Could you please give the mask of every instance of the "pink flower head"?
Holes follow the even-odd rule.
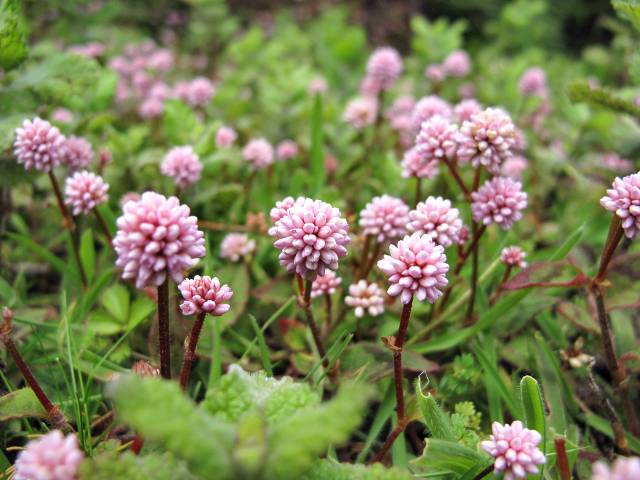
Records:
[[[276,156],[278,160],[284,161],[294,157],[298,155],[299,149],[297,143],[291,140],[284,140],[279,143],[276,148]]]
[[[245,160],[249,162],[254,169],[259,169],[264,168],[274,163],[274,150],[271,144],[265,138],[251,139],[248,144],[243,149],[242,153]]]
[[[181,146],[171,149],[165,156],[161,165],[161,173],[166,176],[173,178],[177,186],[181,188],[185,188],[197,182],[200,178],[203,167],[198,156],[193,150],[192,146]]]
[[[495,177],[489,180],[477,191],[472,193],[472,212],[474,220],[488,226],[493,223],[500,225],[505,230],[510,229],[514,222],[522,219],[522,211],[527,205],[527,194],[523,192],[521,183],[505,177]]]
[[[426,67],[424,74],[427,79],[428,80],[433,83],[441,83],[446,77],[446,72],[441,64],[431,64]]]
[[[90,42],[83,45],[74,45],[69,47],[67,51],[71,53],[89,58],[97,58],[103,55],[105,51],[105,45],[99,42]]]
[[[402,73],[403,65],[401,56],[393,47],[383,47],[375,50],[368,60],[366,71],[368,77],[375,79],[379,86],[380,90],[389,90],[393,85]]]
[[[193,279],[186,278],[177,286],[184,300],[179,307],[184,315],[191,315],[202,312],[215,316],[221,316],[230,309],[230,305],[226,302],[233,296],[233,292],[227,284],[222,285],[217,277],[213,277],[196,275]]]
[[[449,159],[453,158],[456,152],[457,146],[457,139],[459,134],[458,127],[447,119],[439,115],[435,115],[421,124],[420,130],[416,138],[416,151],[427,161]]]
[[[167,49],[162,48],[158,49],[149,56],[148,60],[147,67],[153,70],[160,72],[165,72],[171,69],[174,63],[174,57],[172,52]]]
[[[123,194],[121,198],[120,199],[119,204],[121,208],[127,203],[130,201],[132,201],[136,202],[140,200],[141,196],[139,193],[135,192],[128,192],[124,194]]]
[[[350,124],[354,128],[359,130],[374,123],[378,114],[378,103],[376,99],[371,97],[360,97],[349,102],[343,115],[344,121]]]
[[[325,294],[329,295],[333,294],[342,282],[342,278],[337,276],[335,272],[331,270],[326,270],[324,275],[316,277],[312,283],[311,294],[312,299]]]
[[[44,172],[48,172],[61,163],[66,149],[65,138],[56,127],[53,126],[48,122],[37,117],[32,120],[24,120],[21,127],[17,128],[14,143],[14,152],[18,163],[24,165],[25,170],[35,169]]]
[[[361,318],[367,313],[372,316],[378,316],[384,312],[384,302],[385,304],[384,291],[375,283],[368,284],[366,280],[361,280],[356,283],[349,286],[349,295],[345,297],[345,304],[354,308],[356,317]]]
[[[526,254],[520,247],[513,246],[503,248],[500,255],[500,259],[503,264],[510,267],[515,267],[526,268],[527,264],[525,260]]]
[[[107,201],[109,187],[99,175],[86,171],[78,171],[66,179],[65,186],[65,203],[73,207],[73,215],[87,214],[95,207]]]
[[[481,112],[483,107],[474,99],[470,98],[460,101],[454,108],[454,116],[458,122],[462,122],[470,120],[472,116]]]
[[[308,93],[311,95],[320,94],[324,94],[327,90],[327,84],[326,80],[322,77],[313,78],[308,87]]]
[[[65,153],[61,162],[74,170],[84,169],[90,164],[94,153],[91,145],[84,137],[79,137],[71,136],[66,139],[65,144]]]
[[[83,454],[79,447],[75,434],[71,434],[65,437],[60,430],[54,430],[49,433],[27,443],[26,448],[19,453],[15,463],[15,471],[14,480],[76,480],[76,473],[79,465],[83,459]]]
[[[191,81],[186,95],[186,102],[190,105],[195,107],[200,106],[200,107],[205,106],[210,102],[215,92],[215,89],[211,81],[203,77],[197,77]]]
[[[412,127],[416,133],[418,132],[423,122],[428,120],[435,115],[439,115],[445,118],[450,118],[452,114],[452,109],[448,102],[435,95],[432,95],[421,98],[415,105],[412,113]]]
[[[164,282],[168,274],[174,281],[179,282],[184,278],[184,272],[195,265],[198,259],[205,255],[205,244],[203,232],[198,229],[196,216],[190,216],[190,210],[188,206],[180,203],[177,197],[167,197],[153,192],[145,192],[138,201],[128,201],[123,208],[123,215],[118,218],[117,223],[118,230],[113,243],[117,256],[116,265],[122,269],[122,279],[135,279],[136,287],[141,289],[150,286],[159,286]]]
[[[232,127],[222,126],[217,130],[215,139],[217,148],[228,148],[234,143],[237,138],[237,133]]]
[[[220,256],[233,262],[236,262],[245,257],[255,250],[256,245],[255,241],[249,238],[246,234],[240,233],[229,233],[222,240],[220,248]]]
[[[520,155],[516,155],[505,160],[501,168],[501,173],[503,176],[518,180],[522,177],[522,173],[527,169],[529,164],[526,158]]]
[[[179,81],[174,84],[173,89],[172,96],[185,102],[186,104],[190,90],[190,83],[186,81]]]
[[[381,88],[379,80],[376,78],[365,74],[360,83],[359,89],[359,93],[364,97],[370,97],[375,99],[382,89]]]
[[[441,296],[442,290],[448,283],[446,276],[449,268],[443,246],[435,244],[430,236],[416,232],[411,235],[407,235],[395,245],[390,245],[390,255],[386,255],[377,264],[379,269],[388,276],[390,286],[386,293],[393,297],[400,295],[402,304],[410,303],[415,293],[418,300],[433,303]]]
[[[495,458],[494,470],[496,474],[504,473],[504,480],[524,479],[529,474],[538,474],[538,465],[546,463],[546,458],[538,447],[542,437],[539,432],[525,428],[521,421],[515,421],[510,425],[502,425],[495,421],[492,426],[492,434],[489,440],[481,442],[481,448]]]
[[[308,198],[300,197],[295,202],[275,224],[270,232],[275,238],[274,246],[281,250],[280,259],[280,264],[286,267],[289,272],[294,272],[310,280],[314,280],[318,275],[323,276],[327,270],[337,270],[339,258],[344,257],[347,252],[346,247],[350,241],[347,222],[342,217],[338,209],[325,202]]]
[[[290,208],[295,204],[296,201],[293,197],[289,196],[280,201],[277,201],[275,207],[271,209],[270,214],[271,219],[273,223],[278,222],[281,218],[285,216]],[[272,236],[274,235],[270,233]]]
[[[424,178],[433,178],[439,173],[439,160],[430,160],[422,154],[416,146],[405,152],[402,162],[402,176],[405,178],[413,177]]]
[[[99,164],[101,168],[103,168],[111,164],[113,160],[113,158],[112,154],[110,150],[106,148],[102,148],[99,152]]]
[[[460,130],[459,147],[457,153],[460,164],[470,161],[475,168],[484,165],[491,174],[498,174],[502,161],[512,155],[512,150],[516,143],[516,129],[509,115],[501,109],[495,108],[488,108],[472,116],[470,120],[464,122]]]
[[[400,130],[407,128],[410,123],[411,114],[415,105],[415,101],[413,97],[408,95],[401,95],[396,98],[385,114],[385,116],[391,123],[393,129]],[[398,123],[402,126],[397,126],[396,123]],[[409,121],[405,120],[407,117]]]
[[[520,78],[518,85],[519,90],[522,95],[531,96],[536,96],[545,97],[547,94],[547,90],[546,75],[543,69],[538,67],[533,67],[526,70]]]
[[[410,221],[407,228],[411,232],[417,232],[429,236],[435,243],[444,247],[448,247],[454,243],[459,243],[459,234],[463,224],[457,208],[453,208],[450,201],[441,197],[436,197],[430,196],[423,202],[418,203],[415,210],[409,212]]]
[[[62,108],[56,108],[51,115],[51,120],[55,122],[67,124],[72,122],[74,117],[72,113],[68,109]]]
[[[607,153],[603,154],[602,159],[602,165],[607,169],[619,172],[625,173],[631,171],[633,168],[633,162],[630,160],[622,158],[616,153],[612,152]]]
[[[389,241],[393,241],[405,235],[406,231],[406,225],[409,219],[408,215],[409,207],[399,198],[391,196],[385,195],[374,197],[365,207],[360,214],[359,224],[362,228],[363,234],[374,236],[379,243],[383,243]]]
[[[627,237],[633,239],[640,228],[640,172],[622,178],[616,177],[612,185],[612,188],[607,190],[607,195],[601,198],[600,203],[604,208],[616,214],[622,221],[622,227]]]
[[[454,77],[465,77],[471,70],[471,61],[468,54],[463,50],[456,50],[448,55],[443,62],[443,68],[447,75]]]
[[[630,458],[618,457],[611,467],[602,462],[595,463],[592,468],[592,480],[625,480],[640,479],[640,457],[628,457]]]
[[[160,81],[154,83],[151,87],[148,93],[148,98],[153,97],[161,100],[165,100],[172,96],[172,90],[170,86],[164,82]]]
[[[162,115],[164,111],[164,102],[161,98],[157,97],[149,97],[140,104],[138,108],[138,114],[141,118],[145,119],[149,119],[156,118]]]

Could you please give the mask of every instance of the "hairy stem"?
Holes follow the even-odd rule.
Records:
[[[623,235],[623,230],[621,224],[621,219],[616,215],[614,215],[611,222],[606,242],[602,254],[598,272],[595,279],[595,283],[601,283],[606,277],[608,266],[619,243]]]
[[[507,265],[505,269],[502,277],[498,287],[495,292],[490,299],[489,304],[492,305],[497,301],[502,293],[504,286],[509,279],[512,269],[512,265]]]
[[[186,344],[180,376],[180,385],[183,390],[186,390],[193,362],[196,356],[196,351],[197,345],[202,329],[206,313],[207,312],[199,312],[193,325]]]
[[[171,379],[170,343],[169,308],[169,294],[168,283],[169,281],[168,274],[163,283],[157,288],[158,298],[158,332],[161,376],[166,379]]]
[[[304,307],[306,322],[310,329],[312,334],[317,351],[321,358],[323,358],[323,366],[328,369],[328,358],[326,358],[326,352],[321,338],[320,331],[314,319],[311,307],[311,294],[312,280],[307,279],[305,283],[304,294]]]
[[[569,463],[565,446],[565,442],[564,438],[560,437],[556,437],[554,440],[554,444],[556,453],[556,463],[559,474],[561,480],[571,480],[571,473]]]

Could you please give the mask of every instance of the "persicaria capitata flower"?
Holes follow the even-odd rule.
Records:
[[[618,172],[625,173],[631,171],[633,168],[633,163],[630,159],[621,158],[618,154],[613,152],[609,152],[602,155],[602,165],[606,168]]]
[[[420,130],[416,138],[416,151],[427,161],[452,159],[455,155],[457,147],[458,127],[447,119],[439,115],[435,115],[421,124]]]
[[[515,155],[505,160],[501,168],[501,173],[503,176],[518,180],[522,177],[523,172],[527,169],[529,164],[526,158],[520,155]]]
[[[270,214],[271,219],[274,224],[284,217],[291,206],[293,206],[296,201],[293,197],[289,196],[280,201],[277,201],[275,207],[271,209]],[[272,232],[269,234],[273,236]]]
[[[71,136],[66,139],[65,144],[65,152],[62,161],[62,163],[74,170],[84,169],[90,164],[94,153],[91,145],[85,138],[81,137]]]
[[[265,138],[251,139],[248,144],[243,149],[242,153],[245,160],[249,162],[254,169],[259,169],[264,168],[274,163],[274,150],[271,144]]]
[[[409,212],[410,221],[407,228],[411,232],[417,232],[429,236],[435,243],[444,247],[448,247],[454,243],[459,243],[459,234],[463,224],[457,208],[453,208],[450,200],[437,197],[430,196],[423,202],[419,202],[415,209]]]
[[[315,298],[322,295],[329,295],[333,294],[342,282],[342,278],[337,276],[335,272],[331,270],[326,270],[324,276],[317,276],[312,283],[311,293],[310,294],[312,298]]]
[[[233,262],[237,262],[242,258],[247,256],[255,250],[256,244],[254,240],[249,238],[246,234],[240,233],[229,233],[222,240],[220,248],[220,256]]]
[[[489,180],[477,191],[472,193],[472,212],[474,220],[485,225],[489,225],[494,223],[506,230],[510,229],[514,222],[519,221],[522,217],[522,211],[527,207],[527,194],[523,192],[521,183],[505,177],[495,177]]]
[[[482,111],[482,106],[475,99],[469,98],[462,101],[455,105],[454,110],[454,116],[458,122],[463,122],[471,119],[472,116]]]
[[[640,172],[626,176],[622,178],[616,177],[611,188],[607,190],[607,195],[601,198],[600,203],[604,208],[616,214],[621,219],[623,231],[627,237],[633,239],[640,228]]]
[[[207,105],[211,100],[215,92],[215,89],[211,81],[203,77],[196,77],[188,83],[188,87],[183,98],[189,105],[196,107],[202,107]]]
[[[400,54],[393,47],[383,47],[375,50],[369,59],[367,64],[366,75],[374,80],[378,85],[380,90],[386,90],[390,89],[402,73],[403,66]]]
[[[442,82],[446,78],[446,74],[445,70],[441,64],[434,64],[436,63],[426,66],[424,74],[426,79],[433,83],[438,83]]]
[[[349,286],[349,294],[345,298],[345,304],[355,309],[354,312],[357,318],[362,318],[367,313],[372,316],[378,316],[384,312],[384,301],[385,303],[384,291],[375,283],[369,283],[365,280],[359,280],[358,282]]]
[[[215,139],[217,147],[222,148],[227,148],[231,146],[235,141],[237,137],[237,133],[232,127],[222,126],[217,130]]]
[[[528,265],[525,260],[526,254],[520,247],[513,246],[503,248],[500,255],[500,259],[503,264],[509,267],[517,267],[524,268]]]
[[[533,96],[546,97],[547,91],[546,75],[543,69],[538,67],[531,67],[524,72],[520,78],[518,85],[520,93],[524,95]]]
[[[610,468],[603,462],[596,462],[592,468],[592,480],[625,480],[640,479],[640,457],[632,457],[626,458],[622,457],[618,457]]]
[[[229,310],[231,306],[227,302],[232,298],[233,292],[227,284],[222,285],[217,277],[213,277],[196,275],[193,279],[186,278],[177,286],[184,301],[179,307],[184,315],[190,315],[203,312],[215,316],[221,316]]]
[[[107,201],[109,187],[99,175],[86,171],[78,171],[66,179],[65,186],[65,203],[73,207],[73,215],[88,214],[93,208]]]
[[[51,114],[51,120],[55,122],[63,123],[67,124],[72,122],[74,118],[72,112],[64,108],[56,108]]]
[[[464,77],[471,71],[471,61],[469,55],[463,50],[456,50],[448,55],[443,62],[442,66],[447,75],[454,77]]]
[[[327,84],[326,80],[322,77],[313,78],[308,87],[308,92],[310,95],[321,94],[325,93],[327,90]]]
[[[53,430],[47,434],[28,442],[24,449],[19,453],[15,463],[15,471],[14,480],[72,480],[76,479],[77,470],[84,456],[78,445],[76,434],[71,434],[65,437],[60,430]]]
[[[370,235],[374,237],[376,241],[382,243],[395,240],[405,235],[406,231],[406,226],[409,219],[408,214],[409,208],[402,199],[387,195],[384,195],[373,198],[360,213],[359,225],[362,227],[362,232],[366,235]]]
[[[53,126],[48,122],[37,117],[32,120],[27,119],[23,121],[22,126],[16,129],[14,145],[14,152],[18,163],[23,165],[26,170],[35,169],[44,172],[48,172],[60,164],[64,157],[66,146],[66,140],[57,127]]]
[[[276,150],[276,156],[278,160],[284,161],[294,157],[298,155],[299,149],[297,143],[291,140],[283,140],[277,145]]]
[[[191,146],[180,146],[172,149],[165,155],[160,168],[163,175],[173,178],[177,186],[181,188],[185,188],[197,182],[200,178],[203,167],[197,155]]]
[[[360,97],[362,98],[357,98],[348,103],[343,116],[344,121],[350,124],[354,128],[360,130],[374,123],[378,114],[378,103],[376,99],[371,97]]]
[[[439,172],[439,161],[434,159],[429,159],[421,154],[421,153],[417,147],[414,147],[405,152],[401,165],[402,167],[402,177],[407,178],[412,177],[433,179]]]
[[[445,118],[450,118],[452,114],[452,109],[449,103],[435,95],[432,95],[421,98],[415,105],[412,114],[412,128],[417,133],[424,122],[436,115],[439,115]]]

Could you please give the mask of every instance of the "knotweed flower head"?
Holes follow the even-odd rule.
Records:
[[[426,79],[433,83],[441,83],[446,78],[446,74],[445,70],[441,64],[431,64],[426,67],[424,74]]]
[[[520,247],[513,246],[503,248],[500,255],[500,259],[503,264],[509,267],[513,267],[526,268],[527,264],[525,260],[526,254]]]
[[[612,185],[612,188],[607,190],[607,195],[601,198],[600,202],[603,207],[608,210],[615,213],[621,220],[625,235],[629,238],[634,239],[640,227],[640,172],[620,178],[617,176]]]
[[[417,152],[427,161],[439,161],[448,159],[452,159],[455,155],[457,147],[457,141],[459,133],[457,125],[452,123],[446,118],[439,115],[435,115],[421,124],[420,130],[415,140]]]
[[[81,137],[71,136],[66,139],[65,144],[65,153],[62,162],[73,170],[85,169],[90,163],[94,154],[92,146],[85,138]]]
[[[234,143],[237,138],[237,133],[232,127],[222,126],[217,130],[215,139],[217,148],[229,148]]]
[[[283,140],[277,145],[276,150],[276,158],[279,160],[284,161],[294,157],[298,155],[299,148],[296,142],[289,140]]]
[[[414,147],[405,152],[401,165],[402,167],[402,176],[405,178],[415,177],[420,178],[433,178],[439,173],[439,161],[434,159],[430,160],[423,156],[417,147]]]
[[[442,66],[446,74],[453,77],[465,77],[471,70],[471,61],[469,55],[463,50],[456,50],[448,55],[443,62]]]
[[[154,70],[158,72],[165,72],[169,70],[173,67],[174,63],[174,58],[173,54],[169,49],[161,48],[152,53],[148,58],[147,64],[147,68]]]
[[[97,42],[91,42],[81,45],[72,45],[66,50],[71,53],[89,58],[97,58],[105,54],[105,47],[103,43]]]
[[[548,92],[547,90],[546,75],[543,69],[538,67],[533,67],[526,70],[520,78],[518,85],[518,89],[522,95],[531,96],[536,96],[545,97]]]
[[[207,105],[211,100],[215,92],[215,88],[211,81],[203,77],[197,77],[189,82],[188,89],[185,100],[190,105],[196,107],[202,107]]]
[[[505,160],[501,168],[501,173],[503,176],[518,180],[522,177],[523,172],[527,169],[529,164],[526,158],[520,155],[516,155]]]
[[[450,118],[452,114],[452,109],[449,103],[435,95],[432,95],[421,98],[415,105],[412,114],[412,128],[417,133],[423,123],[435,115],[439,115],[445,118]]]
[[[63,108],[56,108],[51,114],[51,120],[55,122],[66,124],[72,122],[74,118],[72,112],[67,109]]]
[[[231,306],[227,302],[232,298],[233,292],[227,284],[222,285],[217,277],[202,276],[196,275],[193,279],[186,278],[177,286],[184,301],[179,307],[184,315],[190,315],[203,312],[215,316],[221,316],[229,310]]]
[[[410,128],[411,122],[411,114],[415,104],[413,97],[407,95],[403,95],[396,98],[390,108],[386,111],[385,116],[389,121],[393,130],[406,130]]]
[[[163,175],[173,178],[177,186],[181,188],[185,188],[197,182],[200,178],[203,167],[198,156],[193,150],[192,146],[180,146],[172,149],[165,155],[160,168]]]
[[[375,50],[370,57],[367,64],[366,75],[375,80],[381,91],[389,90],[393,85],[402,73],[403,65],[401,56],[393,47],[383,47]]]
[[[613,171],[624,173],[631,171],[633,168],[633,162],[630,160],[622,158],[616,153],[611,152],[603,154],[602,159],[602,165],[606,168]]]
[[[309,280],[314,280],[318,275],[323,276],[327,270],[337,270],[339,258],[344,257],[347,252],[346,247],[350,241],[347,222],[343,219],[339,210],[327,203],[309,198],[300,197],[294,203],[269,231],[275,238],[274,246],[281,250],[280,258],[280,264],[286,267],[289,272],[298,274]]]
[[[604,462],[596,462],[592,468],[592,480],[623,480],[640,479],[640,457],[631,457],[627,458],[619,457],[615,461],[611,467],[607,466]]]
[[[458,209],[452,207],[451,201],[440,197],[436,197],[430,196],[423,202],[418,203],[415,210],[409,212],[409,222],[407,227],[410,232],[417,232],[429,236],[435,243],[444,247],[448,247],[454,243],[459,243],[459,235],[463,225]]]
[[[88,171],[78,171],[66,179],[65,186],[65,203],[73,208],[73,215],[87,214],[95,207],[107,201],[109,187],[100,176]]]
[[[359,280],[358,282],[349,286],[349,294],[345,298],[345,304],[350,307],[354,308],[356,317],[361,318],[367,313],[372,316],[378,316],[384,312],[384,291],[375,283],[369,283],[365,280]]]
[[[454,115],[457,121],[462,123],[463,122],[470,120],[472,116],[482,111],[482,105],[474,99],[470,98],[460,101],[454,108]]]
[[[296,201],[293,197],[289,196],[280,201],[277,201],[275,207],[271,209],[270,214],[271,219],[274,224],[287,214],[287,211],[293,206]],[[270,235],[274,235],[270,233]]]
[[[524,479],[529,474],[538,474],[538,465],[546,463],[546,458],[538,447],[542,437],[537,431],[524,428],[522,422],[515,421],[510,425],[502,425],[495,421],[492,426],[492,434],[489,440],[481,442],[481,448],[494,458],[494,473],[499,474],[504,473],[504,480]]]
[[[379,269],[388,276],[388,280],[390,284],[387,294],[394,297],[399,295],[403,304],[409,303],[415,295],[418,300],[433,303],[441,296],[442,290],[448,283],[446,276],[449,268],[443,246],[435,244],[429,236],[417,232],[406,236],[395,245],[390,245],[390,253],[377,263]]]
[[[44,172],[48,172],[61,163],[65,154],[66,146],[66,140],[57,127],[53,126],[48,122],[37,117],[32,120],[24,120],[21,127],[17,128],[15,133],[14,152],[18,163],[23,165],[26,170],[35,169]]]
[[[359,91],[360,95],[366,98],[370,97],[375,99],[382,89],[381,90],[380,84],[377,78],[367,75],[365,75],[362,79],[359,86]]]
[[[315,298],[322,295],[329,295],[333,294],[342,282],[342,278],[337,276],[335,272],[331,270],[326,270],[324,275],[316,277],[312,284],[311,292],[310,294],[312,298]]]
[[[308,87],[308,93],[311,95],[320,94],[324,94],[327,90],[327,84],[326,80],[322,77],[319,76],[312,79]]]
[[[489,225],[494,223],[500,226],[505,230],[510,229],[514,222],[522,219],[522,211],[527,207],[527,194],[523,192],[521,183],[505,177],[495,177],[489,180],[477,191],[472,193],[472,212],[474,220],[485,225]]]
[[[229,233],[222,240],[220,248],[220,256],[233,262],[237,262],[242,258],[247,256],[255,250],[256,245],[255,241],[249,238],[246,234],[240,233]]]
[[[75,434],[71,434],[65,437],[60,430],[54,430],[39,438],[28,442],[25,448],[19,453],[15,463],[15,471],[14,480],[76,480],[76,473],[79,465],[83,459],[83,454],[79,447]]]
[[[389,241],[393,241],[405,235],[408,219],[409,208],[402,199],[384,194],[386,195],[374,197],[365,207],[360,214],[359,224],[364,234],[373,236],[380,244]]]
[[[499,108],[489,108],[471,116],[470,120],[464,122],[460,130],[459,146],[457,151],[457,155],[460,163],[471,161],[473,167],[477,168],[483,164],[491,174],[498,174],[502,162],[512,155],[512,150],[516,143],[516,129],[508,114]]]
[[[360,97],[349,102],[343,115],[344,121],[350,124],[354,128],[359,130],[374,123],[378,114],[378,103],[376,99],[371,97]]]
[[[163,100],[167,99],[171,97],[173,92],[170,86],[166,83],[162,81],[158,81],[153,84],[150,89],[148,93],[148,97],[153,97],[158,99]]]
[[[137,288],[161,285],[169,275],[174,281],[179,282],[184,278],[185,271],[194,266],[198,259],[205,255],[205,244],[203,232],[198,229],[196,216],[190,216],[190,210],[188,206],[180,203],[177,197],[167,197],[153,192],[144,192],[138,201],[128,201],[123,208],[123,214],[117,220],[117,233],[113,243],[117,256],[116,265],[122,269],[122,279],[134,279]]]
[[[149,119],[156,118],[162,115],[164,111],[164,102],[161,98],[155,97],[150,97],[142,101],[138,108],[138,114],[141,118],[145,119]]]
[[[274,163],[274,148],[265,138],[251,139],[242,150],[242,154],[246,161],[249,162],[254,169],[262,169]]]
[[[467,83],[461,84],[458,89],[458,94],[464,99],[471,99],[475,97],[476,89],[474,84],[469,82]]]

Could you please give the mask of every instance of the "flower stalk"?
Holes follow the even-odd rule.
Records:
[[[168,285],[169,279],[168,274],[163,283],[157,288],[158,298],[158,333],[160,364],[160,372],[162,377],[166,379],[171,379],[170,342],[169,311],[169,293]]]
[[[303,306],[306,322],[311,331],[314,342],[319,355],[323,360],[323,366],[328,369],[328,358],[326,358],[326,351],[324,347],[319,329],[314,319],[311,307],[311,300],[312,280],[306,279],[304,289]]]
[[[186,390],[193,362],[196,357],[196,350],[197,346],[207,312],[203,311],[198,313],[198,314],[186,342],[184,356],[180,376],[180,385],[183,390]]]

